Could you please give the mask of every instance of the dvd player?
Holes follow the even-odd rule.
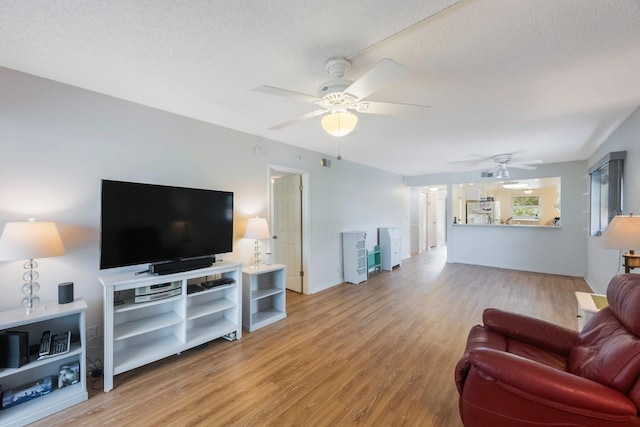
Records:
[[[153,285],[140,287],[135,289],[135,295],[138,296],[143,295],[147,295],[164,292],[172,290],[181,288],[182,284],[181,282],[170,282],[166,283],[158,284]]]
[[[152,294],[146,295],[139,295],[135,296],[134,301],[136,303],[140,303],[149,302],[174,296],[182,294],[182,290],[180,287],[179,289],[175,289],[159,293]]]

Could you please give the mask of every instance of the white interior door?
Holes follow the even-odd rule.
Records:
[[[427,206],[427,196],[424,192],[420,192],[419,197],[419,239],[419,254],[428,250],[427,245],[427,235],[428,231],[427,222],[426,210]]]
[[[433,192],[427,193],[427,219],[428,223],[427,242],[429,248],[437,247],[437,209],[436,211],[437,203],[437,198]]]
[[[273,240],[275,248],[275,262],[287,266],[286,288],[293,291],[302,292],[302,219],[301,206],[302,184],[300,175],[285,175],[274,180],[273,186],[274,208],[274,235]]]

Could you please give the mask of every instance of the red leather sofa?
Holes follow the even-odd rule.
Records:
[[[640,426],[639,410],[640,402],[640,274],[624,274],[613,277],[607,289],[608,307],[596,313],[580,332],[537,319],[496,309],[487,309],[483,314],[483,325],[475,326],[471,329],[464,354],[456,366],[455,379],[459,395],[459,411],[465,427],[539,426],[589,426]]]

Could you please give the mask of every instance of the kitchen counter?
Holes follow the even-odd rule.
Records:
[[[511,228],[548,228],[559,229],[563,226],[544,225],[532,224],[470,224],[458,223],[452,225],[455,227],[488,227]]]

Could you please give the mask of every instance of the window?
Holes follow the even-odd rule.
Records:
[[[616,214],[622,213],[623,163],[626,156],[626,151],[621,152],[611,152],[601,159],[589,169],[590,181],[590,236],[599,236],[607,227],[609,223]]]
[[[513,219],[516,220],[538,219],[541,214],[541,203],[540,196],[537,195],[533,196],[512,196],[512,203]]]

